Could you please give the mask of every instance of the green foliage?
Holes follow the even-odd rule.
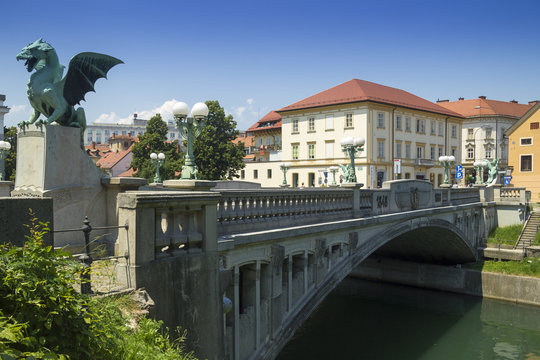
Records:
[[[513,225],[502,227],[498,227],[492,230],[489,235],[488,239],[488,243],[494,244],[498,244],[500,239],[501,244],[510,245],[514,245],[518,239],[524,226],[519,224],[517,225]]]
[[[40,223],[31,215],[30,235],[23,247],[0,245],[0,359],[30,358],[45,359],[194,359],[191,353],[183,354],[183,336],[171,342],[161,323],[139,316],[130,315],[129,309],[134,307],[131,301],[124,298],[92,298],[74,291],[80,280],[82,268],[69,253],[58,251],[43,245],[43,237],[47,230],[47,224]],[[128,323],[135,325],[129,328]]]
[[[479,270],[500,273],[516,275],[523,275],[527,276],[540,277],[540,258],[526,258],[521,261],[502,261],[492,260],[480,261],[476,263],[468,265],[468,267]]]
[[[199,136],[194,142],[194,151],[195,161],[199,170],[199,178],[210,180],[232,179],[234,177],[238,177],[238,171],[245,166],[242,160],[245,154],[243,143],[233,144],[232,141],[240,133],[236,129],[236,123],[233,119],[232,115],[225,116],[225,111],[220,105],[218,101],[207,101],[206,104],[209,109],[209,113],[206,125]]]
[[[536,235],[534,240],[532,244],[534,246],[540,246],[540,230]]]
[[[17,128],[13,126],[9,128],[4,127],[4,141],[11,143],[11,148],[9,152],[7,152],[5,160],[5,180],[15,181],[16,162],[17,146]]]
[[[168,130],[167,125],[162,119],[160,114],[157,114],[148,121],[145,133],[139,137],[139,141],[132,148],[133,155],[131,167],[139,170],[135,176],[145,178],[152,182],[156,172],[155,166],[150,159],[150,154],[153,152],[157,154],[161,152],[165,154],[165,160],[160,172],[162,180],[173,179],[175,171],[180,171],[183,163],[183,158],[178,149],[178,144],[176,140],[172,142],[167,142],[167,134]]]

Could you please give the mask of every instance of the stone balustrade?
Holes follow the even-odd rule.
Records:
[[[524,202],[526,201],[526,197],[525,192],[526,192],[526,188],[509,187],[503,187],[501,188],[500,189],[500,201],[515,201]]]

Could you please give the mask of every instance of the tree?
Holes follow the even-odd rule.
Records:
[[[225,111],[220,105],[218,101],[207,101],[206,104],[209,109],[207,123],[200,135],[194,142],[194,151],[195,161],[199,170],[199,178],[210,180],[231,179],[238,176],[237,172],[245,166],[242,160],[245,154],[243,143],[233,144],[232,141],[240,133],[236,129],[236,123],[233,119],[232,115],[225,116]]]
[[[136,176],[145,178],[152,182],[155,175],[155,166],[150,159],[151,152],[157,153],[161,152],[165,154],[165,161],[161,169],[160,174],[163,180],[174,178],[174,173],[182,168],[183,158],[178,149],[178,143],[176,140],[172,142],[166,142],[168,130],[167,125],[162,119],[160,114],[157,114],[148,121],[145,133],[139,137],[139,141],[134,145],[132,150],[133,154],[131,165],[132,168],[138,170]]]
[[[13,126],[9,128],[4,127],[4,141],[11,143],[11,149],[7,152],[4,163],[5,180],[14,181],[16,173],[16,165],[17,143],[17,128]]]

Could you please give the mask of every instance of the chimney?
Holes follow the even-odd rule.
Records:
[[[486,99],[486,96],[480,96],[477,98],[482,99]]]
[[[449,102],[449,100],[447,99],[439,100],[438,98],[437,103]]]
[[[529,101],[528,104],[531,106],[537,105],[536,104],[540,101],[538,100],[531,100],[533,101]]]
[[[138,115],[137,113],[134,113],[133,116],[134,119],[137,119]]]
[[[458,100],[460,101],[464,100],[464,97],[459,97]]]
[[[512,103],[516,104],[519,102],[514,99],[509,102]]]
[[[96,143],[93,141],[91,144],[91,149],[95,149],[96,147]]]

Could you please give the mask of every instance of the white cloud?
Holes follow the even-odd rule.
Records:
[[[251,106],[253,104],[254,100],[253,98],[249,98],[246,100],[247,104]]]
[[[166,101],[161,105],[151,110],[145,110],[137,112],[137,117],[140,119],[148,120],[158,113],[160,113],[162,117],[165,121],[171,120],[173,117],[172,110],[175,104],[180,102],[174,99]],[[94,121],[97,123],[110,123],[127,124],[131,124],[133,117],[133,113],[125,117],[120,117],[114,112],[109,113],[104,113],[98,116],[98,118]]]
[[[235,109],[235,113],[238,118],[242,118],[242,116],[244,112],[246,109],[246,107],[241,106]]]
[[[27,103],[23,105],[15,105],[11,106],[10,111],[10,113],[14,114],[21,113],[25,113],[29,111]]]

